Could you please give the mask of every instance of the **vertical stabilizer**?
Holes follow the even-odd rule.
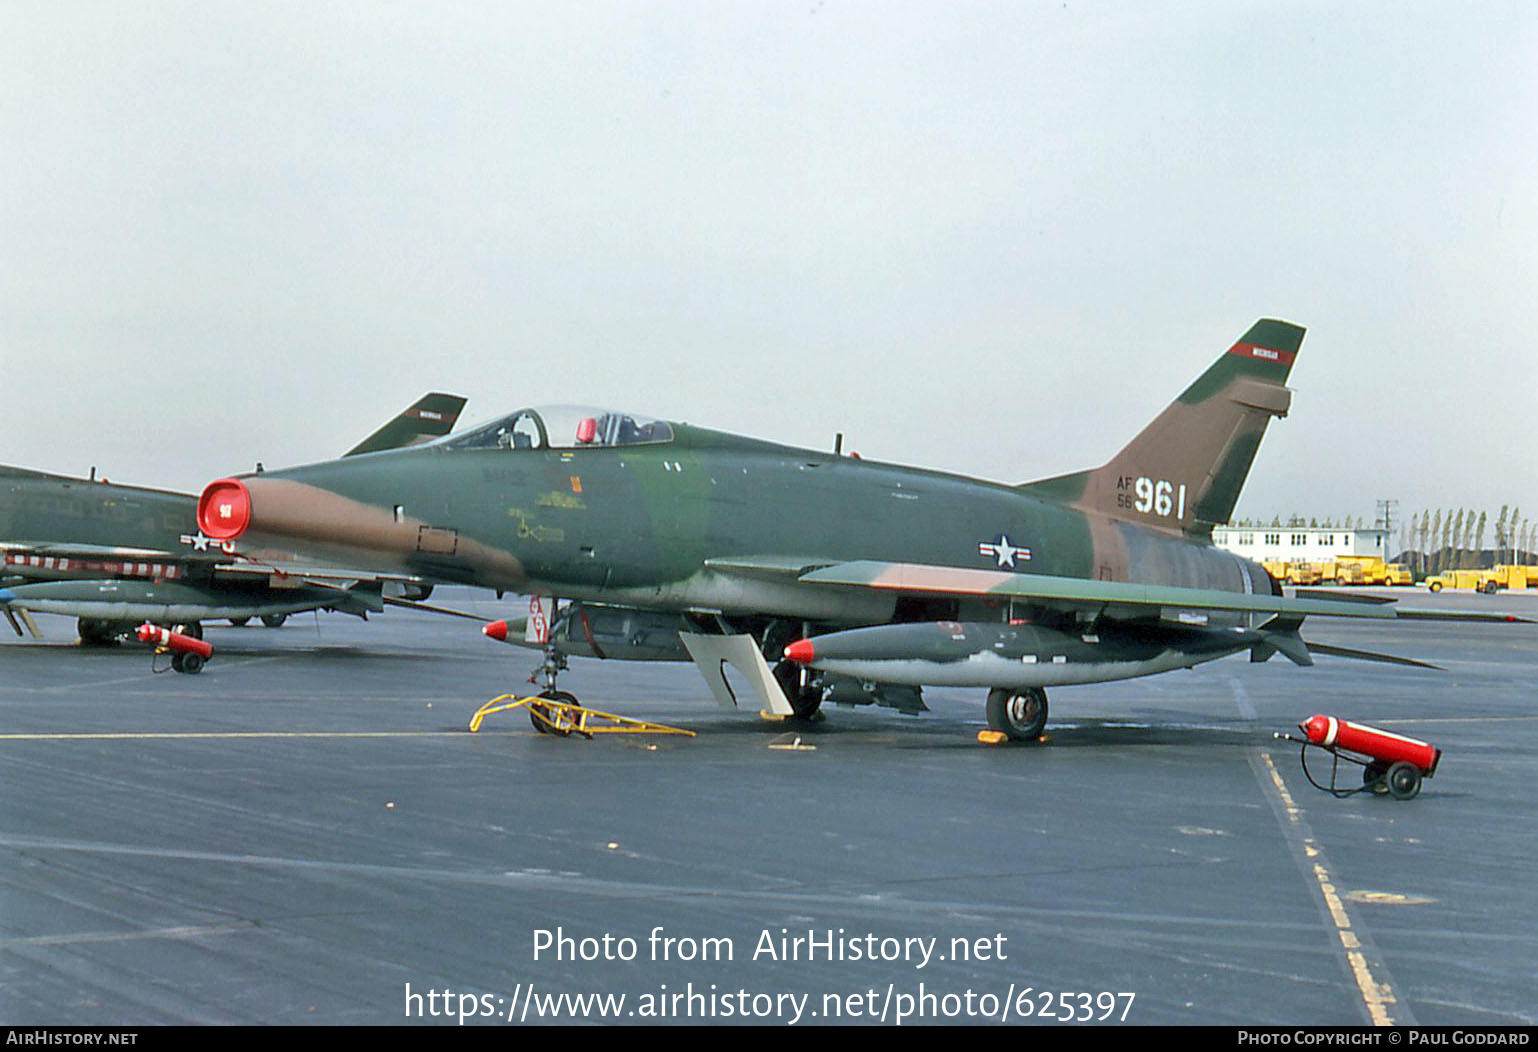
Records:
[[[1138,524],[1198,536],[1210,536],[1212,526],[1229,520],[1270,418],[1287,415],[1291,395],[1285,384],[1306,330],[1286,322],[1264,319],[1256,323],[1130,443],[1102,467],[1027,484],[1023,489],[1035,495]]]
[[[436,392],[427,394],[342,456],[348,456],[412,446],[451,433],[466,400],[460,396]]]

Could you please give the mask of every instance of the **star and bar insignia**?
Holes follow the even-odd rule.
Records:
[[[998,568],[1015,568],[1017,559],[1028,560],[1032,557],[1029,548],[1012,544],[1006,534],[1001,534],[997,541],[981,542],[977,545],[979,555],[996,559]]]

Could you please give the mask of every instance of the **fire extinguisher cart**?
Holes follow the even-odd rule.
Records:
[[[1420,791],[1423,779],[1433,776],[1441,758],[1441,750],[1428,743],[1368,726],[1320,714],[1298,724],[1303,739],[1279,732],[1275,737],[1301,744],[1300,758],[1305,776],[1316,787],[1338,798],[1364,792],[1389,795],[1400,800],[1412,800]],[[1315,777],[1307,762],[1310,748],[1321,749],[1333,755],[1328,784]],[[1339,781],[1341,760],[1362,767],[1362,784],[1356,787],[1342,788]]]
[[[152,659],[152,670],[156,672],[166,671],[156,663],[157,656],[167,653],[172,655],[170,668],[176,672],[186,674],[198,674],[213,653],[213,646],[194,636],[159,627],[150,622],[145,622],[137,628],[138,639],[155,647]]]

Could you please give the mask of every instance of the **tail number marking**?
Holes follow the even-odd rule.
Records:
[[[1176,484],[1166,480],[1155,480],[1145,476],[1121,476],[1118,481],[1117,503],[1119,507],[1134,510],[1141,513],[1184,520],[1187,488],[1185,483]]]

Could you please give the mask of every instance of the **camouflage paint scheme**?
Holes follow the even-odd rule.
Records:
[[[584,611],[609,611],[609,623],[669,637],[685,631],[750,636],[768,661],[792,657],[785,645],[802,636],[841,653],[868,691],[884,684],[970,683],[1005,690],[1151,674],[1250,649],[1254,661],[1280,652],[1298,664],[1312,663],[1297,630],[1307,615],[1393,618],[1390,606],[1322,598],[1287,598],[1261,566],[1211,546],[1211,528],[1231,514],[1268,422],[1290,408],[1286,383],[1305,330],[1288,323],[1262,319],[1240,338],[1124,449],[1102,467],[1017,486],[804,449],[644,417],[572,407],[527,409],[429,445],[211,482],[199,502],[199,522],[206,534],[243,544],[280,543],[370,569],[571,600],[548,645],[567,653],[667,659],[682,656],[682,648],[596,636]],[[810,712],[833,683],[787,672],[788,659],[775,674]],[[803,663],[837,674],[830,657],[818,663],[813,646]],[[1002,673],[990,661],[1002,653],[1013,671]]]
[[[213,618],[280,617],[298,611],[322,608],[362,615],[382,608],[377,582],[322,583],[246,565],[232,565],[230,555],[198,531],[195,498],[188,494],[45,473],[0,465],[0,610],[14,617],[13,610],[78,616],[83,640],[102,643],[145,620],[186,625]],[[424,442],[450,432],[465,399],[434,392],[423,397],[351,451]],[[288,557],[285,553],[256,553],[265,563]]]
[[[249,496],[248,537],[297,542],[379,568],[494,588],[674,608],[691,605],[731,613],[860,620],[889,616],[892,596],[820,598],[827,591],[796,580],[805,571],[852,560],[1024,570],[1043,576],[1100,579],[1269,595],[1272,582],[1259,566],[1210,547],[1211,513],[1231,509],[1267,421],[1287,406],[1285,382],[1304,330],[1279,322],[1259,322],[1123,452],[1103,468],[1019,487],[802,449],[679,424],[669,425],[672,440],[624,445],[465,449],[448,442],[238,478]],[[204,528],[220,536],[216,482],[204,495]],[[981,556],[980,545],[1001,543],[1020,550]],[[1206,449],[1179,436],[1195,432]]]

